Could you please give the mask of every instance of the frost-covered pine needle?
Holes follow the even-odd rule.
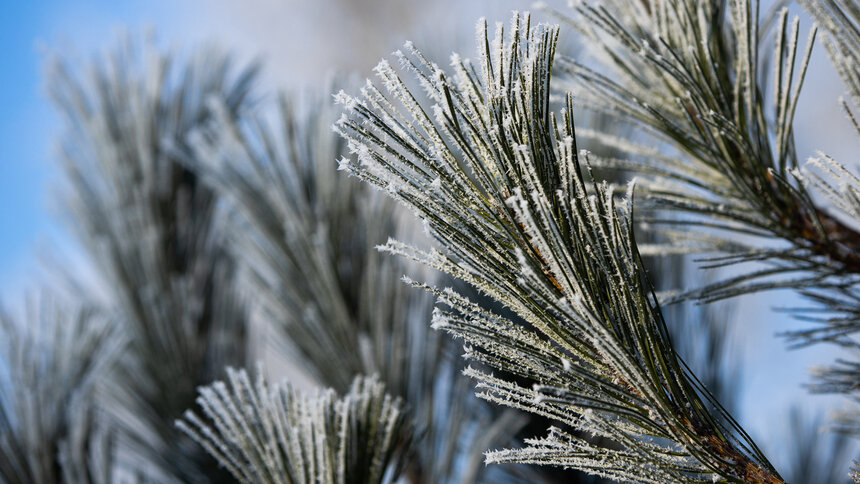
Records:
[[[228,383],[216,382],[200,389],[199,403],[203,416],[190,411],[176,425],[198,442],[241,482],[249,484],[273,483],[294,484],[369,484],[394,482],[403,464],[404,449],[409,443],[411,429],[400,399],[393,398],[385,393],[385,387],[377,378],[357,377],[344,397],[338,398],[333,390],[321,390],[311,394],[304,394],[288,385],[267,385],[260,372],[253,385],[245,371],[228,369]]]
[[[531,389],[478,369],[466,370],[478,383],[480,397],[542,415],[566,427],[551,429],[547,437],[530,441],[525,449],[489,452],[489,462],[525,462],[573,467],[614,479],[639,482],[783,481],[754,444],[678,359],[669,340],[661,312],[642,265],[631,228],[631,197],[618,204],[611,186],[590,180],[587,155],[577,152],[570,95],[559,118],[550,110],[550,81],[558,30],[544,25],[531,28],[529,16],[514,15],[506,42],[501,26],[491,47],[484,22],[479,23],[477,63],[452,56],[453,75],[441,70],[413,49],[397,54],[402,68],[417,77],[427,91],[424,97],[407,90],[396,69],[383,60],[375,69],[382,88],[368,82],[359,97],[339,96],[347,114],[334,128],[347,139],[354,158],[341,163],[343,168],[402,202],[420,217],[443,250],[424,251],[393,240],[383,247],[467,281],[513,313],[512,318],[496,314],[453,291],[425,285],[447,309],[436,308],[433,325],[463,340],[469,358],[537,382]],[[600,438],[590,441],[564,429],[579,429]]]
[[[857,350],[860,321],[860,188],[857,176],[821,152],[803,167],[795,145],[795,114],[819,27],[813,25],[804,43],[798,18],[790,19],[785,7],[762,15],[757,0],[709,1],[677,0],[635,1],[613,0],[578,4],[572,23],[583,33],[597,66],[581,61],[562,59],[560,71],[575,83],[580,104],[640,127],[642,135],[635,141],[622,140],[615,144],[627,159],[595,159],[595,165],[635,172],[641,178],[637,193],[646,200],[639,219],[665,228],[668,242],[648,251],[659,255],[679,251],[707,253],[702,263],[707,269],[745,263],[748,268],[710,284],[678,293],[666,302],[691,298],[711,302],[757,291],[784,288],[795,289],[813,303],[812,307],[794,308],[792,312],[811,326],[785,333],[793,346],[825,342]],[[825,46],[847,89],[849,101],[843,101],[844,111],[860,133],[854,110],[860,102],[860,76],[856,68],[860,55],[860,9],[855,2],[832,0],[801,1],[825,32]],[[674,156],[659,155],[648,147],[657,143],[676,152]],[[854,385],[837,390],[832,381],[818,386],[843,393]],[[594,133],[590,137],[613,142],[606,134]]]
[[[824,209],[812,196],[829,191],[798,179],[798,156],[794,140],[794,116],[818,29],[814,25],[803,43],[798,17],[791,21],[785,8],[768,13],[761,22],[758,0],[713,1],[661,0],[646,2],[611,1],[581,3],[575,7],[577,18],[569,20],[584,34],[590,55],[598,61],[596,66],[578,60],[560,59],[560,72],[575,83],[579,104],[640,127],[643,136],[613,144],[627,159],[594,159],[597,166],[633,171],[641,177],[637,191],[644,199],[642,220],[669,227],[667,243],[653,252],[718,252],[705,260],[706,267],[714,268],[739,263],[760,263],[754,269],[678,295],[677,300],[691,297],[710,302],[756,291],[781,288],[828,289],[857,284],[860,273],[860,235],[854,214],[850,223]],[[831,171],[830,183],[851,183],[851,178]],[[816,8],[826,26],[835,20],[825,21],[830,1]],[[598,133],[588,135],[612,143],[613,137]],[[665,147],[659,155],[650,146],[656,143]]]

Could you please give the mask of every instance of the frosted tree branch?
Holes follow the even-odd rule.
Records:
[[[199,443],[242,483],[325,484],[371,484],[396,482],[411,435],[410,425],[400,399],[395,399],[386,394],[384,385],[376,378],[356,377],[347,394],[339,399],[333,390],[324,390],[311,394],[303,394],[288,385],[268,385],[260,373],[253,384],[244,370],[238,371],[229,369],[228,383],[216,382],[200,389],[199,403],[204,417],[190,411],[175,425]]]
[[[535,381],[531,389],[474,368],[466,372],[478,381],[479,396],[497,403],[526,410],[605,439],[592,441],[557,428],[524,449],[492,452],[488,461],[525,462],[570,466],[615,479],[639,482],[783,481],[749,438],[709,394],[676,356],[668,337],[661,312],[642,265],[630,224],[632,185],[626,198],[617,203],[612,186],[591,180],[588,156],[577,151],[570,95],[558,117],[550,109],[550,81],[558,30],[544,25],[531,27],[529,15],[513,17],[506,42],[501,26],[492,47],[483,22],[479,23],[478,64],[452,56],[452,76],[413,53],[402,63],[422,81],[428,94],[419,101],[387,62],[375,69],[383,90],[369,86],[357,97],[340,96],[347,114],[334,128],[347,139],[354,158],[340,165],[350,173],[378,187],[417,213],[443,251],[423,251],[392,241],[384,249],[421,261],[471,284],[513,313],[509,318],[494,313],[453,291],[415,282],[435,294],[442,305],[434,314],[433,324],[465,342],[466,357]]]

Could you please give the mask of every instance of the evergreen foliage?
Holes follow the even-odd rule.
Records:
[[[407,223],[397,205],[365,184],[337,173],[335,159],[346,154],[346,142],[330,130],[338,111],[326,96],[312,96],[305,105],[281,95],[274,123],[264,123],[263,114],[244,120],[233,118],[223,107],[211,126],[194,137],[196,168],[236,210],[232,232],[233,251],[249,274],[248,283],[264,314],[263,326],[284,337],[286,345],[275,347],[315,376],[320,385],[347,392],[355,375],[377,375],[392,394],[405,399],[414,423],[414,442],[406,469],[413,483],[471,482],[485,473],[480,447],[506,443],[519,427],[521,419],[509,412],[494,418],[475,398],[464,398],[460,364],[453,360],[453,346],[429,326],[433,299],[400,283],[399,277],[410,268],[408,263],[379,253],[375,247],[392,234],[414,235],[415,225]]]
[[[345,153],[343,142],[329,130],[335,118],[329,102],[320,96],[310,96],[312,105],[300,107],[286,97],[279,98],[276,128],[268,129],[262,119],[237,120],[221,105],[213,125],[195,135],[195,168],[236,207],[235,229],[230,230],[233,249],[250,275],[250,283],[268,318],[285,336],[297,360],[323,384],[345,392],[356,374],[380,373],[402,395],[408,386],[428,383],[407,378],[406,372],[425,361],[432,367],[439,359],[440,341],[422,320],[429,314],[432,302],[397,282],[402,265],[378,254],[374,246],[399,229],[395,205],[363,185],[336,174],[333,161]],[[403,363],[414,359],[416,366]]]
[[[369,82],[360,98],[338,95],[348,114],[337,125],[358,159],[343,159],[340,167],[381,188],[416,212],[445,251],[424,251],[393,241],[384,247],[467,281],[515,313],[520,324],[486,310],[453,291],[422,284],[453,310],[434,311],[434,326],[466,340],[466,357],[538,381],[531,389],[478,370],[466,370],[477,382],[483,399],[544,415],[612,442],[599,445],[554,427],[547,438],[531,440],[525,449],[488,453],[488,462],[526,462],[572,466],[615,479],[642,482],[704,482],[722,478],[732,481],[783,482],[757,447],[678,359],[670,342],[663,317],[637,251],[630,221],[630,198],[618,205],[609,186],[585,178],[588,156],[577,152],[570,95],[558,121],[550,109],[550,79],[558,30],[541,25],[531,30],[529,15],[513,18],[509,40],[503,44],[503,29],[499,27],[491,46],[484,23],[479,24],[479,67],[452,56],[455,75],[450,77],[408,44],[409,54],[396,53],[402,65],[419,79],[432,103],[432,119],[385,60],[375,68],[388,96]]]
[[[178,426],[200,443],[242,483],[365,484],[393,482],[405,454],[403,450],[409,439],[409,424],[400,400],[387,395],[383,384],[372,378],[356,378],[345,397],[337,399],[333,390],[321,390],[312,395],[304,395],[289,386],[268,386],[261,374],[254,385],[244,371],[228,370],[229,386],[220,381],[201,389],[198,402],[206,415],[213,423],[214,429],[189,410],[185,415],[185,421],[178,421]]]
[[[847,90],[843,108],[860,136],[860,8],[854,0],[799,0],[816,20],[803,43],[799,18],[790,19],[783,2],[764,14],[757,0],[609,0],[573,2],[567,12],[542,7],[565,25],[581,47],[573,58],[558,52],[561,29],[515,13],[508,27],[478,22],[476,60],[453,55],[446,70],[408,43],[394,54],[398,68],[383,59],[358,93],[282,95],[273,102],[255,92],[256,65],[236,69],[229,56],[208,49],[182,59],[128,41],[84,70],[65,60],[52,64],[47,89],[64,117],[60,158],[67,179],[62,191],[73,230],[99,270],[106,298],[77,293],[72,305],[43,291],[19,318],[0,310],[0,483],[217,482],[311,483],[632,482],[786,482],[733,416],[732,382],[743,369],[727,361],[726,317],[703,305],[765,290],[792,289],[811,303],[794,314],[809,326],[785,334],[794,348],[827,342],[842,351],[835,363],[815,369],[811,392],[843,394],[849,402],[820,434],[821,421],[792,415],[787,438],[794,453],[784,475],[794,482],[839,481],[851,438],[860,435],[859,349],[856,334],[860,326],[860,177],[823,152],[803,163],[795,138],[797,108],[816,41],[823,43]],[[283,381],[281,364],[306,373],[316,389],[302,391],[294,378]],[[692,253],[706,274],[693,288],[682,275]],[[261,360],[254,382],[245,369],[253,358]],[[856,461],[849,477],[860,482]]]
[[[235,264],[224,243],[216,215],[217,196],[178,160],[189,155],[188,133],[201,128],[212,115],[207,103],[210,97],[221,99],[234,117],[250,102],[248,95],[256,73],[253,66],[235,73],[229,57],[213,51],[204,51],[179,68],[170,57],[128,41],[84,74],[67,63],[57,61],[49,78],[49,90],[66,119],[61,158],[68,178],[67,198],[74,229],[98,266],[110,292],[106,310],[118,321],[130,340],[130,351],[122,361],[115,391],[122,422],[130,423],[124,435],[131,438],[134,451],[149,454],[152,464],[137,471],[147,475],[153,467],[167,474],[150,476],[157,481],[174,478],[191,481],[218,477],[217,467],[200,452],[195,455],[171,422],[194,403],[197,386],[213,381],[227,365],[244,365],[246,357],[246,313],[234,282]]]
[[[818,29],[814,24],[801,54],[799,50],[800,18],[790,21],[786,8],[775,8],[760,21],[759,1],[675,1],[582,3],[575,8],[578,16],[567,20],[582,31],[594,56],[602,61],[597,68],[569,59],[561,60],[560,71],[575,84],[581,105],[615,115],[640,127],[645,141],[605,140],[626,153],[625,159],[594,159],[595,166],[629,169],[642,176],[637,191],[644,200],[641,221],[659,224],[668,236],[663,247],[651,247],[648,252],[663,253],[677,251],[711,253],[703,258],[705,269],[746,263],[745,272],[668,298],[669,302],[692,298],[708,302],[766,289],[792,288],[814,303],[797,315],[815,326],[784,333],[795,348],[822,342],[838,345],[856,357],[860,296],[857,292],[860,246],[858,191],[860,179],[823,152],[801,164],[795,144],[795,113]],[[860,98],[855,67],[860,53],[860,10],[854,2],[803,1],[827,34],[825,45],[854,105]],[[852,407],[840,418],[842,430],[855,432],[858,409],[857,362],[840,359],[830,367],[816,370],[813,391],[847,394]],[[857,128],[849,102],[842,103]],[[654,153],[654,143],[667,148]],[[588,135],[606,139],[601,132]]]

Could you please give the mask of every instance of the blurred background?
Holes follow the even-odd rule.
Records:
[[[260,92],[269,97],[277,88],[296,92],[325,85],[335,74],[368,77],[376,63],[410,39],[429,57],[444,65],[450,52],[457,51],[467,56],[473,52],[475,19],[484,16],[490,21],[508,21],[510,10],[529,10],[532,2],[504,0],[437,1],[353,0],[259,0],[236,2],[226,0],[148,1],[58,1],[2,2],[0,9],[0,64],[2,84],[0,91],[0,298],[8,308],[19,309],[30,291],[42,284],[52,284],[58,260],[96,292],[103,283],[92,269],[92,262],[68,234],[54,189],[64,182],[57,161],[60,121],[45,92],[44,70],[53,55],[78,60],[83,64],[114,46],[122,34],[147,35],[163,48],[186,53],[204,44],[214,44],[242,60],[259,59],[262,69]],[[733,383],[738,396],[736,417],[780,468],[790,465],[791,450],[786,444],[792,437],[791,409],[801,407],[806,419],[823,418],[827,412],[842,405],[839,397],[811,396],[804,388],[811,365],[832,360],[832,348],[821,345],[791,352],[775,334],[803,325],[773,309],[798,303],[791,291],[744,296],[738,299],[730,310],[719,310],[716,317],[730,319],[737,351],[737,381]],[[839,160],[850,161],[859,148],[844,116],[834,116],[842,88],[820,45],[813,59],[798,113],[799,150],[805,158],[819,148]],[[577,53],[571,32],[562,30],[563,53]],[[804,16],[803,27],[812,23]],[[564,10],[563,1],[554,7]]]

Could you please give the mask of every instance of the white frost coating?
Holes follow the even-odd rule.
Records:
[[[449,327],[447,320],[442,314],[439,308],[434,308],[431,321],[431,328],[435,330],[439,330],[446,329]]]
[[[446,124],[445,113],[442,108],[439,104],[433,104],[431,108],[436,121],[440,126]]]
[[[360,164],[363,166],[372,166],[374,162],[370,149],[367,145],[361,144],[355,146],[355,150],[354,152],[357,156]]]
[[[638,182],[637,176],[636,178],[635,176],[630,179],[628,183],[627,182],[626,198],[628,201],[633,199],[636,186]]]
[[[346,468],[353,473],[349,478],[367,482],[381,482],[391,466],[400,464],[384,460],[386,456],[403,457],[394,451],[409,430],[400,400],[387,395],[383,384],[375,378],[358,377],[354,380],[349,392],[339,400],[331,390],[320,390],[313,394],[302,394],[288,385],[267,385],[262,377],[253,386],[244,370],[228,369],[229,388],[222,381],[201,389],[198,400],[204,413],[213,423],[206,422],[189,410],[176,426],[203,446],[242,483],[281,482],[284,475],[296,476],[301,484],[339,484],[344,482]],[[358,461],[350,449],[358,445],[367,446],[372,442],[372,447],[363,452],[368,460]],[[314,463],[322,464],[317,472],[308,472]]]
[[[337,161],[338,165],[338,170],[341,171],[350,171],[351,162],[350,158],[342,157]]]
[[[351,96],[347,94],[344,90],[340,90],[337,94],[334,95],[335,103],[341,105],[343,105],[346,112],[350,112],[354,110],[357,105],[357,100]]]
[[[452,53],[449,58],[449,62],[451,66],[458,66],[462,61],[461,56],[457,53]]]

